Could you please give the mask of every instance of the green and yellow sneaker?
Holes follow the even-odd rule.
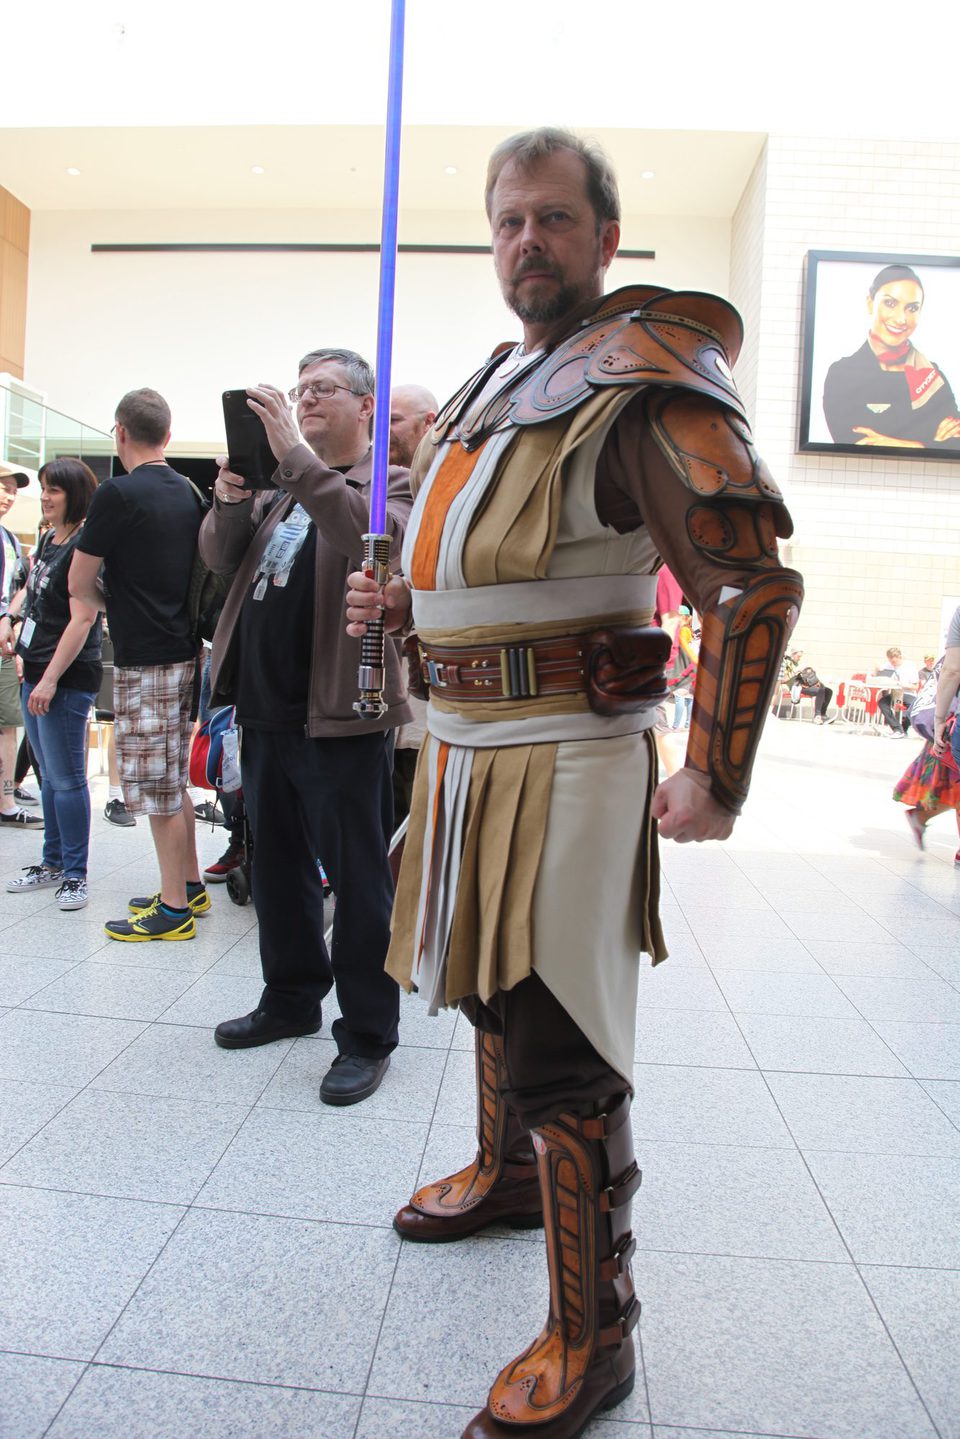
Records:
[[[212,907],[211,901],[206,889],[202,884],[187,884],[187,898],[188,906],[194,916],[198,917],[207,913]],[[132,898],[128,903],[129,911],[135,916],[143,914],[160,903],[162,895],[158,892],[150,896]]]
[[[130,942],[138,942],[154,940],[192,940],[196,934],[196,921],[193,913],[189,911],[185,918],[168,914],[162,909],[159,897],[130,921],[108,921],[103,928],[108,937],[115,940]]]

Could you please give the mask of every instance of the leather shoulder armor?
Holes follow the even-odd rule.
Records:
[[[614,293],[591,319],[582,321],[578,330],[549,354],[511,398],[509,417],[514,424],[531,424],[574,409],[595,389],[607,386],[647,385],[692,390],[712,396],[743,416],[743,407],[732,378],[731,365],[738,355],[742,337],[740,319],[733,307],[717,297],[696,292],[654,291],[638,301],[642,292],[635,288]]]
[[[606,387],[646,386],[693,391],[711,396],[741,418],[746,416],[730,371],[742,343],[742,326],[736,310],[720,297],[693,291],[673,292],[652,286],[631,286],[593,302],[568,333],[562,333],[537,364],[508,377],[480,409],[475,403],[503,357],[503,345],[444,407],[431,436],[435,445],[453,432],[466,449],[474,449],[491,434],[510,425],[529,426],[575,410],[585,399]]]
[[[739,566],[777,559],[776,537],[790,538],[794,527],[778,486],[756,450],[748,423],[740,413],[707,401],[702,396],[676,390],[651,394],[646,404],[646,417],[652,439],[694,499],[687,512],[687,533],[692,544],[721,564]]]

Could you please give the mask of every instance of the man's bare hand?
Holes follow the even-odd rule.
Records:
[[[248,405],[262,420],[272,452],[279,463],[301,440],[301,436],[286,395],[273,385],[262,384],[256,387],[247,387]]]
[[[406,623],[411,612],[412,604],[409,586],[401,577],[391,578],[383,588],[371,577],[361,572],[353,572],[348,577],[348,588],[346,598],[347,633],[355,638],[363,638],[369,622],[383,617],[385,632],[392,633],[402,628]]]
[[[652,803],[652,813],[659,822],[659,832],[662,838],[674,840],[679,843],[725,840],[731,835],[736,817],[718,803],[710,792],[708,777],[684,767],[657,787]]]
[[[214,488],[215,495],[222,503],[233,504],[253,497],[253,491],[245,488],[247,481],[241,476],[229,470],[228,465],[229,461],[226,455],[216,456],[216,461],[219,471]]]

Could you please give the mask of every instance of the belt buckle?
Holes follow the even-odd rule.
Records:
[[[444,663],[440,663],[428,658],[425,661],[427,672],[428,681],[431,686],[438,688],[447,687],[447,681],[441,677],[441,673],[445,668]]]
[[[504,698],[529,698],[538,696],[539,687],[537,678],[535,652],[533,646],[525,646],[500,647],[499,656],[501,676],[501,693]]]

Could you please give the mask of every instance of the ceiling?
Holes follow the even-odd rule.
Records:
[[[552,0],[546,5],[518,5],[515,0],[484,0],[482,7],[451,0],[405,0],[404,120],[411,125],[497,125],[511,131],[549,122],[588,127],[954,138],[960,137],[960,111],[955,103],[958,15],[949,3],[932,16],[912,16],[899,0],[809,0],[786,9],[763,0],[693,0],[657,6],[637,0]],[[45,0],[42,5],[13,0],[4,7],[0,125],[13,126],[374,125],[383,121],[392,0],[321,0],[265,6],[262,0],[165,0],[162,6],[135,0]]]
[[[32,211],[153,209],[326,210],[380,210],[383,173],[383,128],[372,126],[59,127],[0,130],[0,183]],[[731,216],[763,145],[763,134],[663,130],[599,129],[590,132],[608,151],[618,175],[624,214]],[[511,129],[491,126],[411,126],[404,129],[401,163],[401,204],[404,211],[464,211],[481,224],[484,178],[489,152]]]
[[[869,6],[809,0],[792,16],[765,0],[685,0],[683,5],[652,6],[636,0],[608,0],[592,9],[579,0],[521,7],[513,0],[486,0],[481,8],[443,0],[405,0],[402,212],[458,211],[476,223],[487,154],[502,136],[540,124],[565,124],[604,141],[619,172],[626,214],[730,216],[767,134],[960,139],[960,109],[955,102],[955,56],[960,27],[957,12],[947,5],[930,34],[913,35],[899,0],[873,0]],[[261,0],[232,0],[229,6],[170,0],[161,7],[134,0],[46,0],[6,6],[0,74],[0,182],[33,210],[93,209],[379,210],[392,0],[320,0],[265,9]]]

